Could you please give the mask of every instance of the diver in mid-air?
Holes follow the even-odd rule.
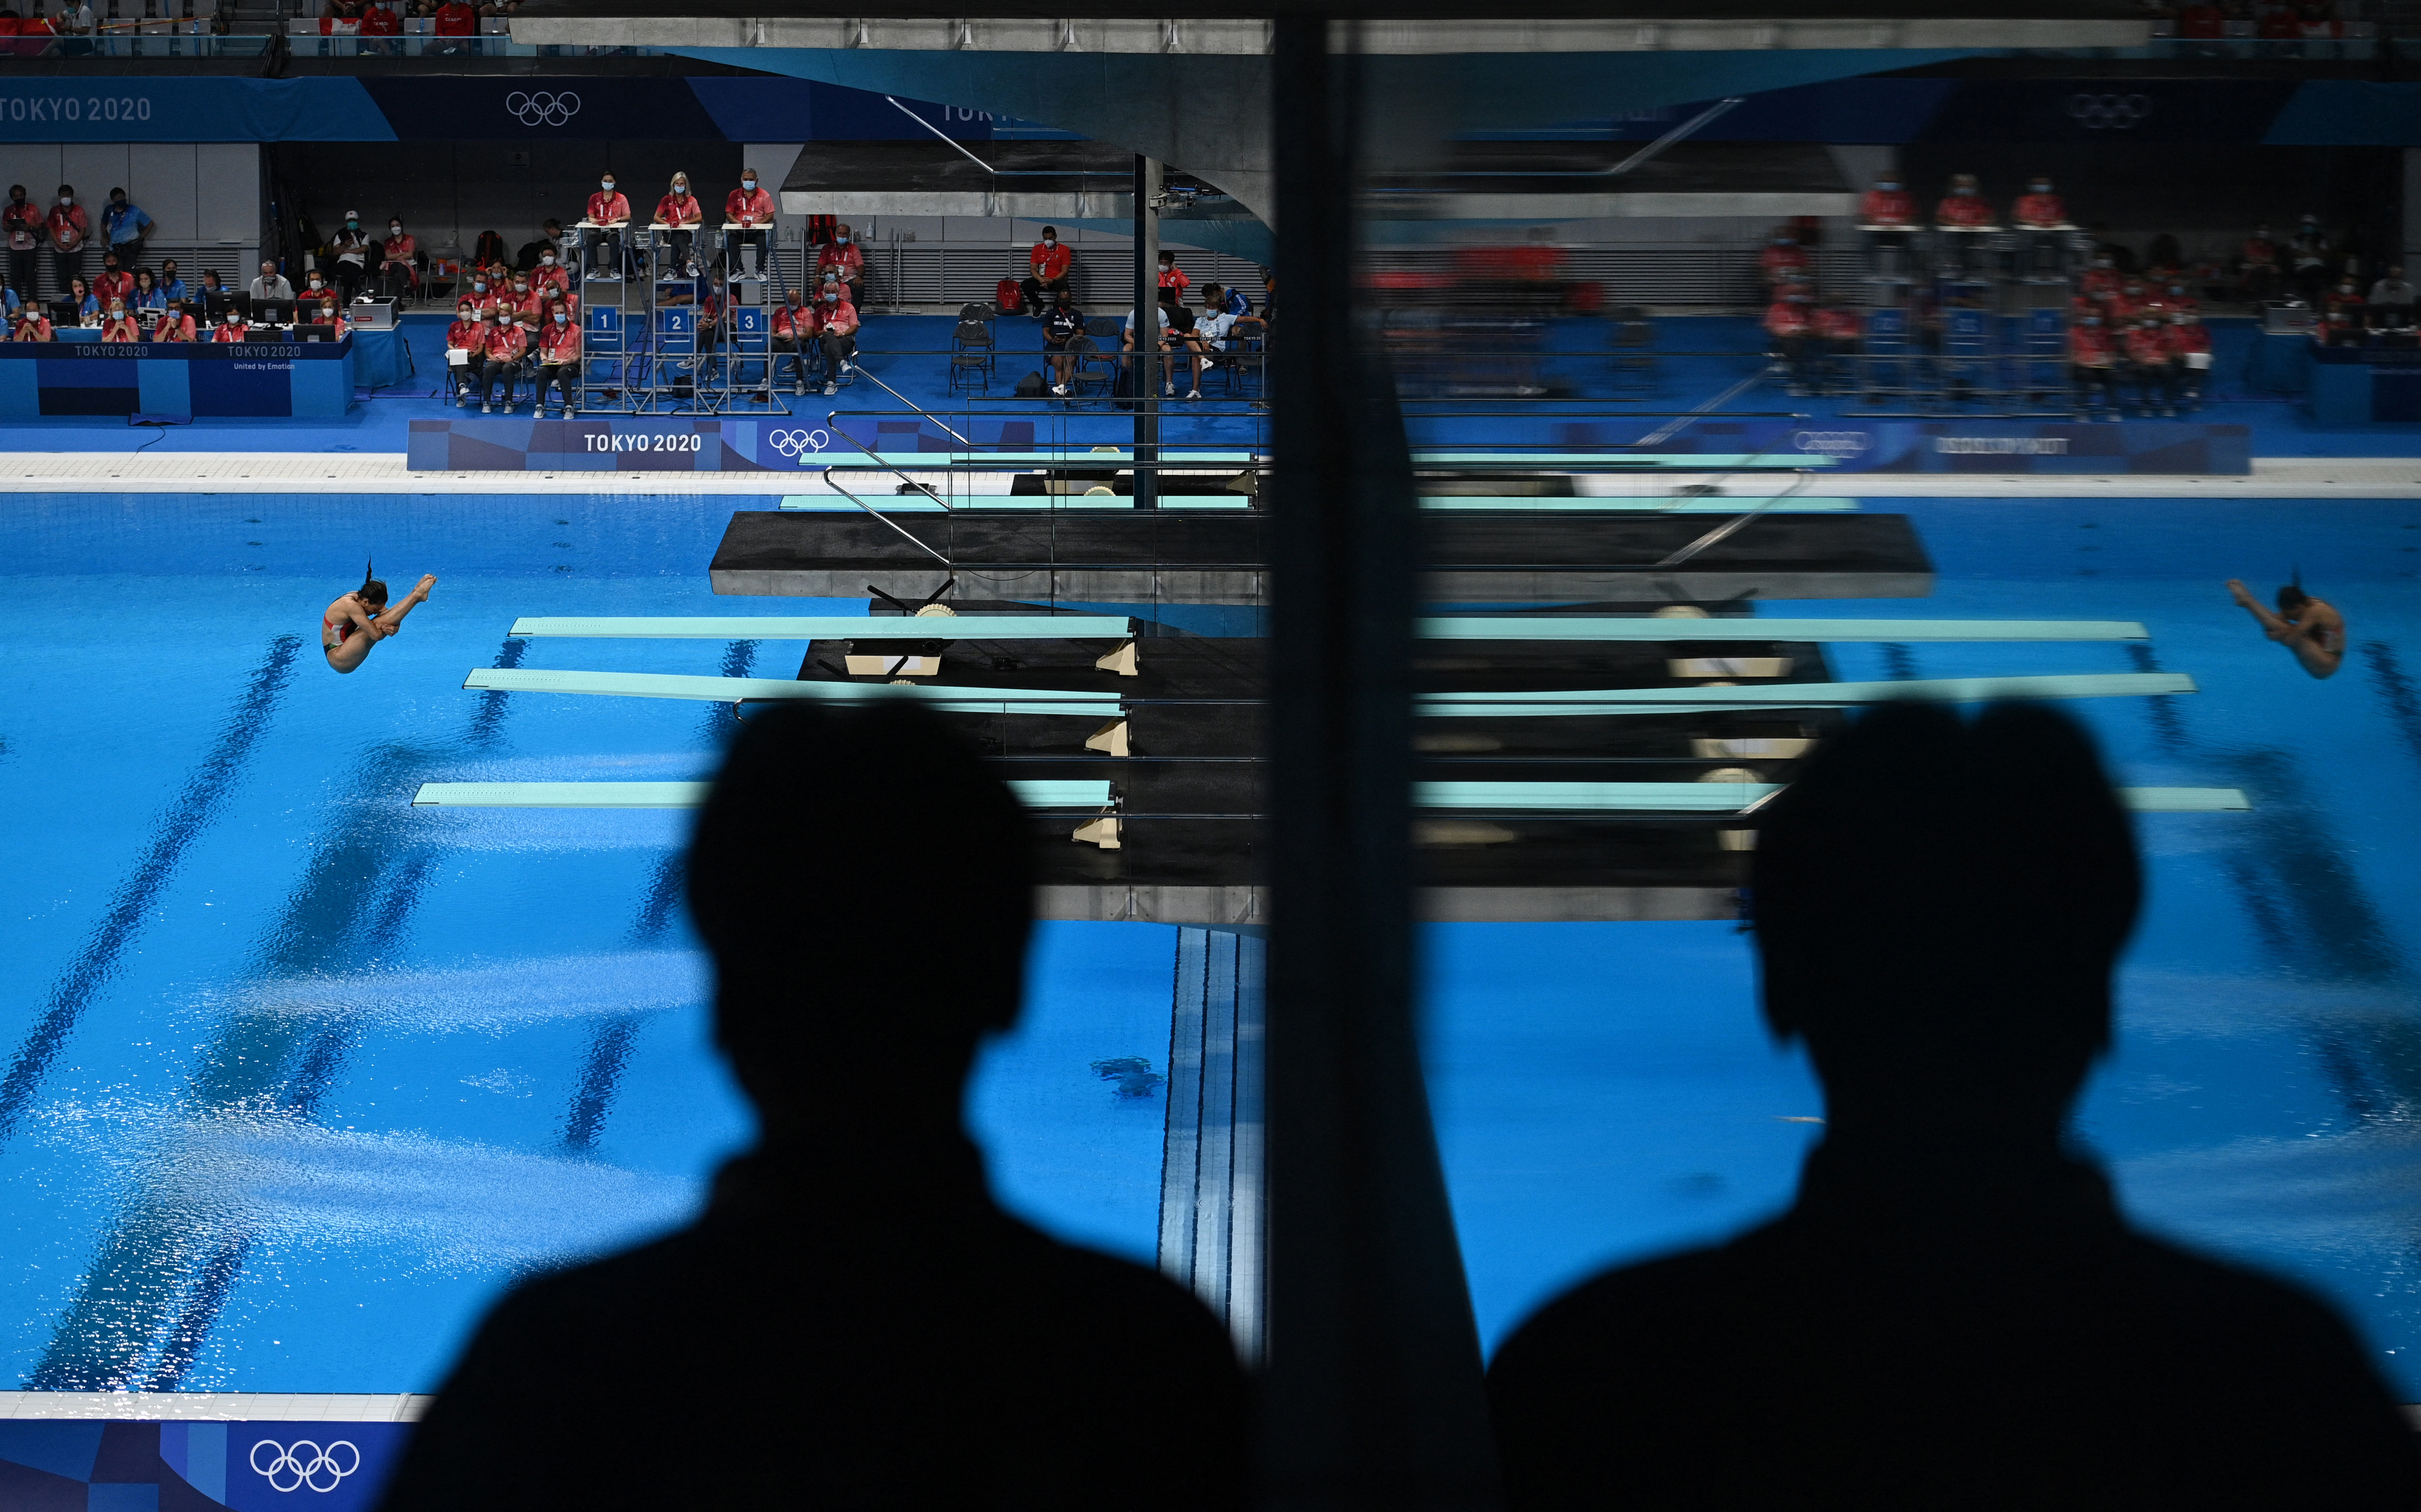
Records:
[[[2298,581],[2277,590],[2277,613],[2273,613],[2258,601],[2241,581],[2230,579],[2226,585],[2235,601],[2258,619],[2269,638],[2287,647],[2307,673],[2318,678],[2328,678],[2341,666],[2346,644],[2345,617],[2332,605],[2307,595]]]
[[[323,613],[321,639],[328,664],[339,674],[348,674],[361,666],[374,644],[398,632],[408,612],[426,600],[437,578],[426,574],[405,599],[390,607],[387,585],[374,577],[374,561],[367,567],[363,585],[333,601]]]

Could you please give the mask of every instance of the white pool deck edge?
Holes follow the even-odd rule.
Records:
[[[412,1423],[420,1421],[434,1396],[428,1394],[356,1394],[0,1391],[0,1420],[52,1420]]]

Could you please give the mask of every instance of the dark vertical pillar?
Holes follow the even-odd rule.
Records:
[[[1133,248],[1135,273],[1134,344],[1131,368],[1134,382],[1134,423],[1132,504],[1139,510],[1158,507],[1158,459],[1160,380],[1157,340],[1157,212],[1153,203],[1160,194],[1161,175],[1159,163],[1140,154],[1135,157],[1133,226]]]
[[[1359,65],[1350,53],[1332,54],[1325,18],[1289,16],[1274,23],[1278,262],[1290,316],[1273,348],[1273,732],[1267,1081],[1270,1292],[1261,1468],[1261,1504],[1280,1508],[1464,1509],[1494,1505],[1496,1490],[1477,1344],[1429,1113],[1413,1021],[1414,895],[1410,880],[1412,679],[1418,515],[1403,423],[1383,363],[1359,332],[1351,276]]]

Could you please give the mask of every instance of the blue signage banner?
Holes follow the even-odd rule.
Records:
[[[13,77],[0,83],[0,142],[173,142],[394,141],[397,133],[359,80],[341,76],[273,80],[215,77],[164,77],[147,74],[108,78],[90,76]]]
[[[0,418],[155,414],[184,417],[336,417],[348,413],[354,394],[353,336],[336,342],[179,343],[73,341],[0,343]]]
[[[409,1440],[412,1425],[383,1422],[132,1422],[49,1419],[0,1420],[0,1504],[16,1512],[87,1512],[91,1508],[173,1507],[223,1512],[372,1512]]]

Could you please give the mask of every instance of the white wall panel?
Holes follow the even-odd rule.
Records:
[[[5,197],[8,185],[21,183],[27,187],[29,200],[46,207],[54,197],[57,184],[61,182],[60,149],[56,144],[0,144],[0,197]]]
[[[128,177],[124,183],[133,202],[152,216],[155,224],[148,235],[150,241],[189,242],[198,239],[195,191],[195,148],[191,144],[161,143],[128,144]]]
[[[258,240],[263,213],[259,146],[251,143],[198,144],[195,150],[194,173],[195,213],[195,240],[208,242],[235,240],[250,245]]]
[[[79,204],[86,209],[93,220],[92,234],[97,242],[100,237],[99,209],[107,202],[109,188],[127,184],[129,159],[127,143],[70,143],[61,146],[61,181],[74,186]]]

